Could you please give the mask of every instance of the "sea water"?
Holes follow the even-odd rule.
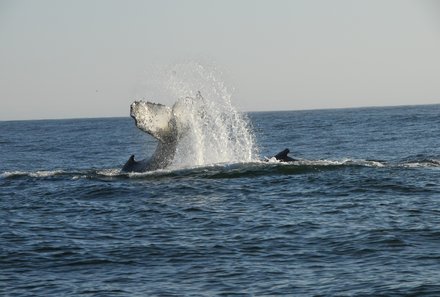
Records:
[[[0,122],[0,296],[439,296],[440,289],[440,105],[248,113],[255,144],[259,148],[258,158],[225,162],[188,165],[141,174],[122,174],[119,170],[132,153],[145,158],[154,151],[156,143],[153,138],[138,130],[130,118],[115,118]],[[298,161],[287,164],[261,161],[288,147]]]

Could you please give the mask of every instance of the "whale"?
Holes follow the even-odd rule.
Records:
[[[131,156],[122,168],[122,172],[143,172],[156,170],[165,168],[171,164],[175,154],[179,136],[177,125],[176,117],[173,112],[173,108],[157,103],[142,100],[138,101],[134,101],[130,106],[130,116],[134,119],[136,127],[158,140],[158,144],[154,153],[150,158],[136,161],[134,155]]]
[[[161,104],[142,100],[133,102],[130,106],[130,116],[134,119],[136,127],[155,138],[158,142],[157,146],[153,154],[150,158],[139,160],[135,160],[135,155],[131,155],[121,169],[122,172],[138,172],[138,173],[157,170],[166,168],[172,164],[179,141],[187,132],[188,127],[183,119],[182,112],[185,110],[183,105],[193,104],[198,101],[203,103],[203,99],[199,92],[195,98],[184,98],[187,100],[178,101],[171,107]],[[296,160],[288,156],[290,151],[287,148],[272,157],[281,162],[290,162]],[[200,109],[199,116],[203,117],[203,109]]]

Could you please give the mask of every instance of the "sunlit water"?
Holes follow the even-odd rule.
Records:
[[[131,154],[146,157],[155,150],[155,140],[137,129],[129,118],[8,122],[0,122],[0,295],[6,296],[351,296],[436,296],[440,294],[440,105],[429,106],[253,113],[248,115],[255,132],[254,140],[260,149],[259,158],[269,157],[288,146],[299,161],[288,164],[260,161],[256,158],[207,165],[203,162],[142,174],[122,174],[118,171]]]

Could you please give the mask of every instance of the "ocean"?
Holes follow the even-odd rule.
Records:
[[[440,105],[413,106],[249,113],[246,120],[252,128],[258,159],[210,164],[209,156],[200,164],[188,165],[138,174],[121,173],[120,169],[132,153],[138,158],[150,156],[156,147],[156,140],[136,128],[131,118],[113,118],[0,122],[0,296],[440,296]],[[288,147],[297,161],[288,164],[265,159]],[[220,144],[210,146],[216,150]]]

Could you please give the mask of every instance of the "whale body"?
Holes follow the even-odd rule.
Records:
[[[178,139],[178,132],[176,118],[173,113],[173,109],[164,105],[150,102],[140,101],[134,101],[130,107],[130,115],[135,121],[136,126],[141,130],[149,134],[158,140],[158,144],[154,153],[149,159],[145,159],[137,162],[134,155],[130,156],[129,160],[125,164],[121,170],[125,172],[142,172],[155,170],[165,168],[170,165],[173,160],[176,150]]]

